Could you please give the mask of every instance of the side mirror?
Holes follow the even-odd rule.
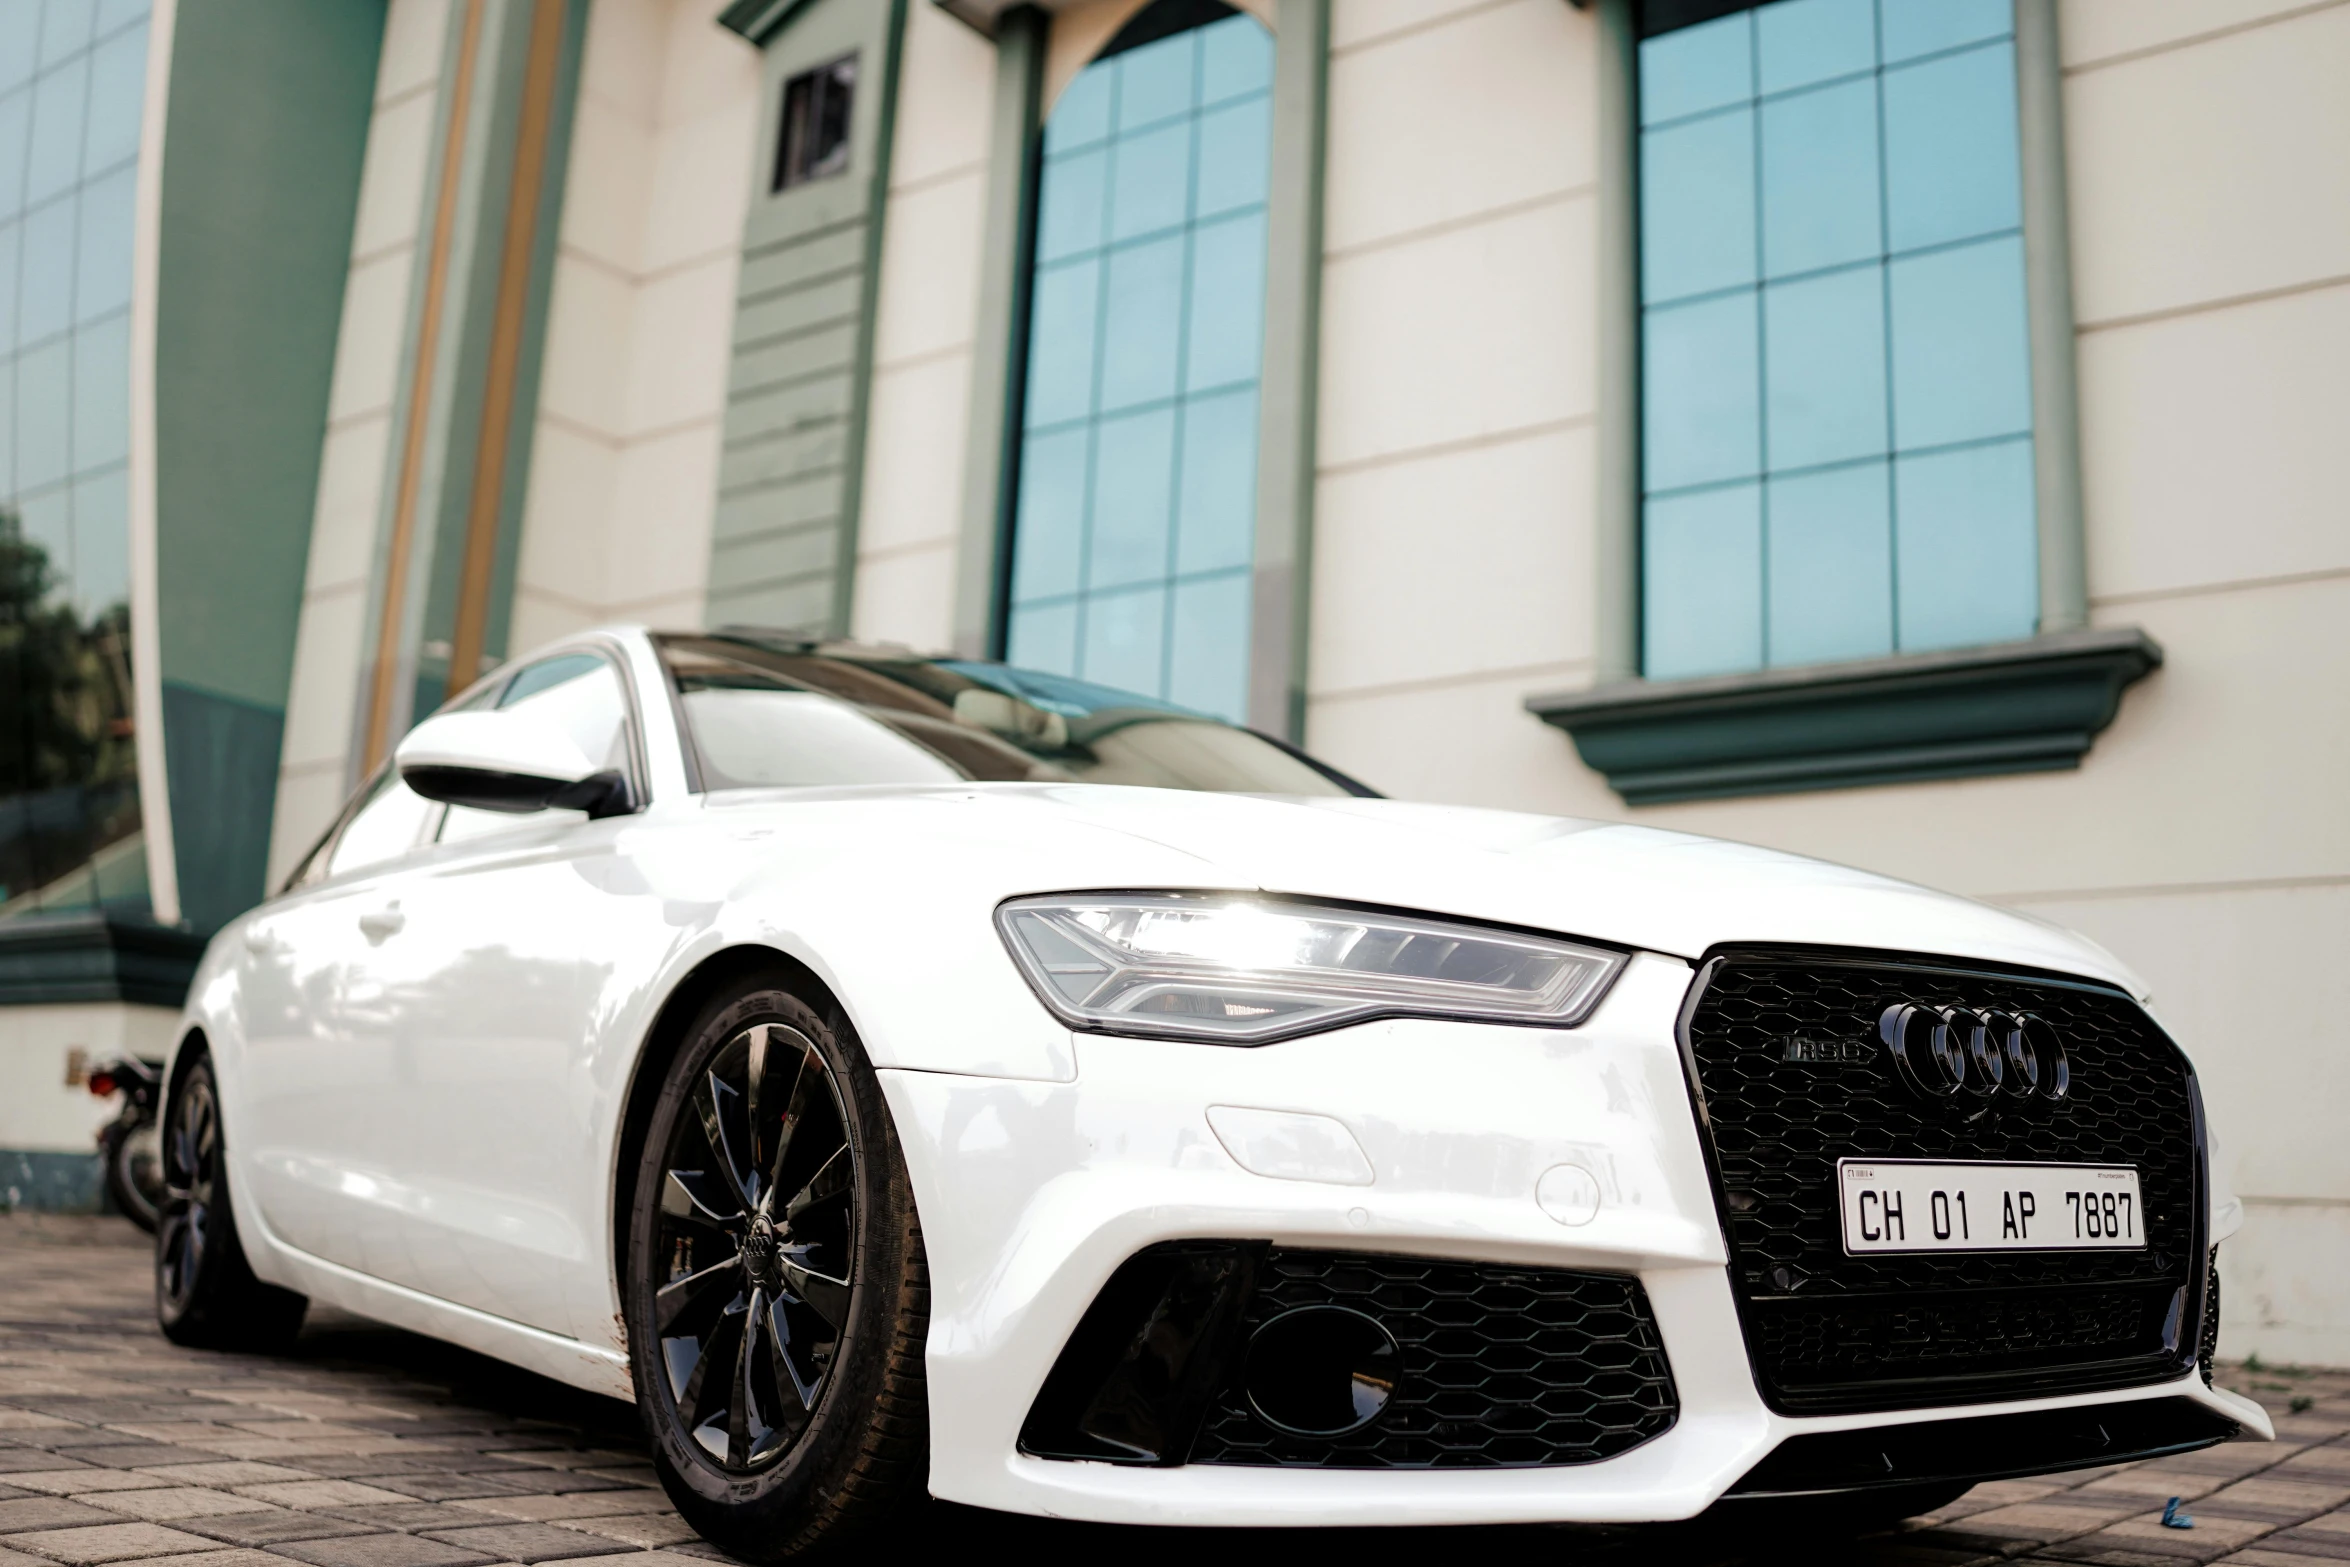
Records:
[[[594,818],[626,813],[634,805],[623,773],[597,770],[566,732],[526,712],[509,711],[448,713],[424,720],[395,749],[395,764],[405,785],[427,799],[484,810],[526,815],[549,807],[582,810]]]

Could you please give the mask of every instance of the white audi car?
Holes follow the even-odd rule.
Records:
[[[1979,1480],[2111,1463],[2270,1432],[2260,1408],[2211,1385],[2217,1246],[2241,1216],[2214,1170],[2194,1072],[2129,973],[2092,943],[2017,915],[1830,864],[1648,828],[1391,802],[1277,741],[1151,699],[1002,666],[757,633],[583,635],[504,669],[410,732],[280,894],[218,934],[193,985],[170,1075],[158,1312],[177,1341],[253,1345],[290,1334],[314,1298],[638,1403],[665,1483],[686,1519],[735,1554],[768,1560],[835,1545],[929,1495],[1011,1512],[1134,1523],[1266,1525],[1679,1520],[1719,1504],[1882,1522],[1934,1508]]]

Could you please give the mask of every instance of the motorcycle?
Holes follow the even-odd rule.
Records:
[[[120,1092],[123,1101],[115,1119],[98,1132],[98,1142],[106,1189],[116,1208],[142,1230],[153,1234],[164,1190],[158,1117],[162,1088],[161,1063],[125,1057],[92,1069],[86,1084],[93,1095],[104,1099]]]

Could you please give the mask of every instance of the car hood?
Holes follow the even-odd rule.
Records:
[[[1939,955],[2071,973],[2146,992],[2134,974],[2097,944],[2045,921],[1870,872],[1760,847],[1635,825],[1368,799],[1297,799],[1101,786],[1016,786],[963,800],[1016,815],[1057,817],[1152,843],[1202,862],[1197,883],[1403,907],[1557,931],[1695,960],[1717,946],[1744,943],[1805,944]]]

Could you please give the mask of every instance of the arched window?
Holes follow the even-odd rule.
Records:
[[[1045,126],[1011,570],[1008,654],[1014,662],[1151,694],[1234,719],[1245,711],[1271,125],[1272,37],[1253,17],[1201,0],[1158,0],[1132,20],[1062,93]]]

